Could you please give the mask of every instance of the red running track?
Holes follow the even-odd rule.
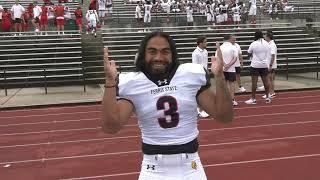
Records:
[[[104,134],[100,129],[99,120],[101,107],[96,105],[76,106],[7,111],[0,112],[0,179],[28,180],[35,179],[84,179],[133,180],[137,179],[141,161],[140,136],[136,120],[133,116],[127,126],[117,135]],[[256,105],[246,105],[242,102],[249,96],[238,96],[240,104],[235,110],[236,114],[233,122],[228,124],[219,123],[211,119],[204,119],[199,122],[200,136],[200,156],[205,167],[208,179],[241,180],[281,180],[285,179],[296,180],[320,180],[319,166],[320,162],[320,90],[308,91],[279,93],[271,104],[265,104],[261,98]]]

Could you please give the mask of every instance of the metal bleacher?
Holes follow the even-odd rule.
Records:
[[[52,34],[45,36],[34,35],[33,33],[25,33],[20,36],[8,36],[2,33],[0,37],[0,87],[4,89],[7,95],[7,89],[13,88],[41,86],[45,88],[45,92],[47,93],[47,87],[51,86],[79,84],[84,84],[84,79],[81,52],[81,35],[74,32],[68,32],[64,35]]]
[[[35,34],[31,28],[29,32],[22,32],[20,35],[16,32],[4,32],[0,33],[0,88],[5,89],[5,93],[7,96],[7,90],[11,88],[33,87],[37,86],[44,87],[46,94],[49,86],[57,86],[64,85],[83,84],[85,89],[84,69],[82,63],[82,47],[81,34],[73,30],[66,30],[64,34],[59,34],[55,31],[48,31],[47,35]],[[70,1],[64,4],[69,7],[70,12],[74,11],[78,5],[78,1]],[[14,0],[0,0],[0,4],[10,9],[14,3]],[[24,0],[19,3],[26,9],[29,4],[34,2],[34,0]],[[53,0],[53,4],[57,4],[58,0]],[[42,1],[38,1],[39,5],[43,3]]]

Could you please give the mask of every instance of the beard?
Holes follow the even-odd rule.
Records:
[[[167,62],[153,61],[154,62],[146,63],[146,69],[149,75],[154,79],[161,79],[165,78],[169,74],[169,70],[171,69],[172,64]]]

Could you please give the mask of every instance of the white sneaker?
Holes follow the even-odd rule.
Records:
[[[274,93],[270,94],[269,95],[270,98],[275,98],[276,96],[276,94]]]
[[[247,104],[256,104],[256,99],[250,98],[250,99],[244,102]]]
[[[208,115],[205,111],[201,111],[200,113],[200,117],[205,118],[209,117],[209,113]]]
[[[238,87],[238,92],[242,93],[247,91],[246,90],[243,86],[239,88]]]
[[[257,87],[257,91],[265,91],[265,90],[264,86],[259,86],[261,87]]]
[[[233,106],[237,106],[238,104],[235,100],[231,101],[233,102]]]
[[[269,98],[271,99],[275,97],[275,93],[271,93],[273,94],[269,94]],[[264,99],[268,98],[267,97],[265,93],[262,97]]]
[[[267,98],[265,99],[267,104],[271,103],[271,98]]]

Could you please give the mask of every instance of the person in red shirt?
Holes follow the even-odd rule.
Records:
[[[55,7],[54,12],[55,10],[55,14],[57,26],[57,28],[58,33],[59,35],[61,30],[63,35],[64,33],[64,11],[65,7],[60,3]]]
[[[41,7],[42,11],[40,15],[40,25],[41,31],[48,31],[48,6],[47,8],[45,4],[44,3]],[[47,34],[49,33],[45,32],[46,35],[49,35]]]
[[[90,0],[89,9],[92,10],[97,10],[97,1],[95,0]]]
[[[76,19],[76,24],[77,24],[79,29],[79,33],[82,33],[82,18],[83,16],[81,6],[78,6],[76,10],[74,12]]]
[[[5,32],[9,32],[11,27],[11,14],[6,7],[5,9],[4,7],[2,14],[2,31]]]

